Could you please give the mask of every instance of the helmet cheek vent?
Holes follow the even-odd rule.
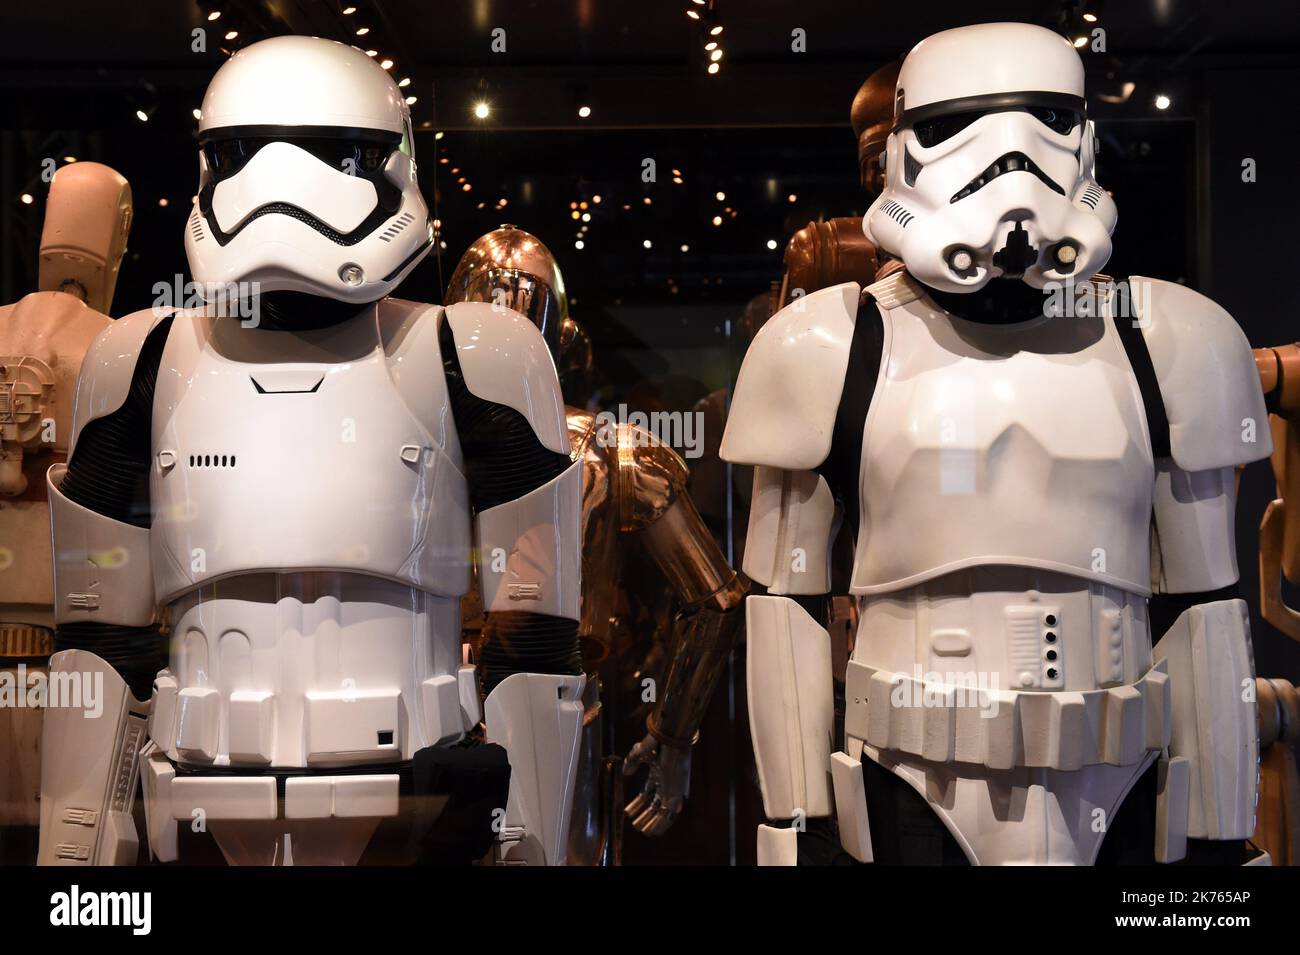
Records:
[[[922,163],[915,159],[908,150],[904,147],[904,175],[905,181],[908,187],[914,187],[917,179],[922,169]]]

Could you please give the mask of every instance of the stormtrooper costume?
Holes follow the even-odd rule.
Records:
[[[433,228],[416,180],[408,110],[393,79],[358,49],[318,38],[282,36],[244,48],[219,69],[201,105],[199,191],[184,234],[188,260],[207,307],[157,307],[119,319],[92,344],[79,378],[69,462],[48,472],[55,556],[56,675],[88,692],[46,710],[40,856],[42,863],[103,864],[135,861],[139,841],[131,816],[137,776],[142,778],[149,852],[161,862],[182,858],[191,833],[206,831],[230,863],[350,863],[398,816],[439,849],[436,859],[563,862],[582,712],[583,677],[577,646],[581,469],[570,459],[561,393],[546,342],[527,318],[470,302],[445,309],[386,297],[431,248]],[[487,613],[486,646],[477,668],[463,664],[458,609],[477,554]],[[84,719],[89,697],[103,714]]]
[[[1137,277],[1121,283],[1097,274],[1109,256],[1116,207],[1094,179],[1094,132],[1085,112],[1083,64],[1066,39],[1031,24],[989,24],[944,31],[923,41],[905,58],[897,84],[884,190],[864,218],[867,238],[902,261],[864,289],[846,282],[787,305],[757,336],[742,366],[721,451],[726,461],[757,466],[743,570],[768,591],[747,601],[749,707],[765,812],[777,824],[759,829],[760,862],[792,864],[804,820],[835,813],[843,848],[858,861],[1086,864],[1119,851],[1140,830],[1146,855],[1164,863],[1185,857],[1191,840],[1221,840],[1219,850],[1252,834],[1258,761],[1251,650],[1245,604],[1234,596],[1234,468],[1270,454],[1266,413],[1247,341],[1231,317],[1210,300],[1177,284]],[[858,531],[851,587],[861,617],[847,676],[842,750],[835,753],[829,643],[819,617],[829,585],[826,545],[840,519]]]

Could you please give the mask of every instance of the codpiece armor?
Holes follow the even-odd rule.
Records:
[[[601,784],[602,709],[619,713],[618,701],[628,683],[636,696],[642,694],[641,678],[658,681],[654,705],[645,720],[646,736],[634,746],[622,769],[629,776],[644,764],[650,768],[645,789],[625,808],[632,825],[646,835],[662,835],[679,816],[689,792],[691,751],[713,693],[735,642],[746,583],[726,562],[686,491],[687,465],[677,453],[640,427],[569,405],[566,409],[569,445],[584,471],[582,517],[583,585],[580,633],[587,648],[589,682],[580,786],[570,844],[570,862],[590,864],[600,859],[617,862],[617,831],[624,807],[608,804],[608,794],[616,791],[607,775]],[[475,241],[459,262],[450,283],[447,302],[474,300],[512,306],[531,318],[544,334],[553,329],[560,366],[580,372],[589,367],[590,342],[569,315],[562,276],[552,254],[535,236],[507,224]],[[645,665],[645,655],[614,634],[621,595],[630,596],[622,570],[629,547],[642,546],[665,578],[681,609],[673,621],[666,674]]]
[[[219,69],[205,96],[200,124],[201,184],[184,240],[203,307],[159,306],[121,318],[94,340],[79,378],[68,463],[48,471],[54,544],[56,649],[50,669],[82,695],[45,711],[40,860],[50,865],[135,861],[139,841],[131,816],[137,775],[142,778],[149,853],[159,861],[185,860],[197,833],[207,833],[231,864],[352,864],[381,832],[397,832],[402,859],[563,864],[586,686],[578,649],[582,464],[571,459],[555,365],[537,328],[521,314],[472,302],[444,308],[386,297],[431,246],[432,224],[416,183],[407,106],[391,77],[356,48],[312,37],[280,37],[246,47]],[[476,666],[463,664],[458,611],[476,558],[486,613],[484,647]]]
[[[1119,855],[1130,840],[1102,841],[1116,827],[1145,825],[1144,855],[1166,863],[1186,856],[1192,840],[1243,841],[1253,830],[1258,747],[1246,605],[1229,592],[1238,580],[1233,541],[1234,468],[1271,452],[1263,405],[1245,336],[1225,311],[1188,288],[1138,276],[1121,283],[1097,274],[1109,254],[1115,207],[1095,183],[1081,60],[1063,37],[1025,24],[988,24],[942,32],[919,43],[900,68],[887,150],[886,187],[863,221],[867,237],[904,263],[864,288],[848,281],[788,304],[756,337],[742,367],[722,448],[723,459],[757,467],[743,571],[768,591],[746,601],[750,716],[765,813],[794,826],[759,828],[759,862],[793,864],[804,821],[836,813],[842,847],[857,861],[1086,864]],[[851,581],[860,621],[846,679],[843,749],[835,752],[830,645],[815,599],[831,588],[828,542],[839,519],[857,530]]]
[[[43,474],[51,465],[65,461],[72,428],[72,406],[77,372],[88,346],[109,323],[108,313],[130,226],[133,202],[128,182],[112,168],[93,162],[78,162],[60,167],[50,183],[39,253],[38,291],[0,309],[0,566],[0,668],[23,697],[24,706],[0,706],[0,827],[37,827],[39,819],[40,734],[42,711],[30,692],[33,680],[42,680],[53,647],[54,625],[48,502]]]

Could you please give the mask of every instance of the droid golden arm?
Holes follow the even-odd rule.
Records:
[[[624,768],[629,776],[644,764],[650,768],[646,787],[625,809],[633,826],[646,835],[661,835],[673,824],[689,793],[691,749],[736,639],[747,582],[729,566],[686,491],[687,467],[675,452],[638,429],[620,428],[618,494],[621,531],[637,533],[684,609],[674,619],[673,655],[655,708],[647,719],[647,736],[633,748]]]

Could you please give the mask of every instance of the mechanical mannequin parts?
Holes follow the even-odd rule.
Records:
[[[158,861],[186,860],[216,849],[231,864],[350,864],[368,851],[439,862],[564,863],[586,683],[578,653],[581,463],[571,460],[558,381],[542,334],[526,316],[474,302],[439,308],[388,296],[430,247],[431,223],[418,189],[406,104],[394,81],[363,52],[338,42],[282,36],[242,48],[216,72],[202,104],[200,187],[184,236],[191,272],[209,295],[204,308],[136,311],[112,324],[92,344],[79,381],[68,460],[48,475],[55,555],[53,672],[101,689],[101,718],[87,721],[73,703],[46,709],[39,859],[48,865],[134,862],[143,844]],[[476,555],[487,621],[477,667],[462,663],[459,609]],[[144,784],[145,841],[131,815],[137,774]]]
[[[634,676],[653,678],[659,684],[654,707],[645,719],[646,736],[632,749],[624,770],[629,774],[648,765],[646,788],[626,808],[631,825],[649,836],[666,832],[681,811],[689,793],[691,753],[702,720],[735,641],[746,584],[728,565],[685,491],[687,467],[678,454],[646,431],[624,423],[610,424],[591,412],[570,405],[566,410],[570,445],[575,458],[583,463],[583,589],[580,634],[588,648],[589,694],[580,785],[570,841],[571,863],[610,857],[600,849],[614,839],[622,805],[593,810],[613,788],[608,780],[601,784],[597,770],[602,766],[600,721],[623,718],[641,689]],[[537,237],[507,224],[473,242],[452,275],[447,301],[497,302],[528,316],[551,343],[561,367],[586,368],[588,361],[572,361],[561,352],[566,340],[578,351],[589,352],[589,343],[570,317],[562,275],[551,253]],[[644,547],[683,608],[672,621],[666,673],[646,669],[646,644],[619,619],[619,605],[643,598],[621,571],[629,548]]]
[[[1263,401],[1247,340],[1227,312],[1188,288],[1139,276],[1120,283],[1097,274],[1109,255],[1115,208],[1095,182],[1081,62],[1067,39],[1025,24],[987,24],[937,33],[914,47],[900,69],[886,154],[886,185],[863,222],[868,239],[904,264],[864,288],[854,281],[826,288],[779,312],[755,338],[740,373],[722,449],[724,459],[757,467],[743,571],[768,591],[746,600],[750,721],[768,826],[759,828],[759,861],[791,865],[799,858],[799,821],[835,815],[842,849],[858,861],[1074,864],[1214,858],[1241,862],[1253,828],[1258,744],[1246,605],[1229,592],[1238,579],[1233,542],[1234,468],[1270,454]],[[837,752],[829,642],[817,600],[831,588],[828,542],[839,518],[857,533],[850,591],[860,618],[846,677],[842,749]]]
[[[0,310],[0,440],[4,441],[0,469],[0,668],[23,693],[42,676],[53,647],[54,628],[48,503],[44,475],[50,465],[64,462],[72,429],[73,398],[78,369],[89,345],[109,323],[108,313],[131,223],[132,199],[128,182],[113,169],[95,162],[79,162],[60,167],[50,183],[39,254],[39,290]],[[40,707],[0,707],[0,785],[0,827],[29,827],[33,833],[39,821]],[[21,838],[14,832],[14,845],[32,841]]]

